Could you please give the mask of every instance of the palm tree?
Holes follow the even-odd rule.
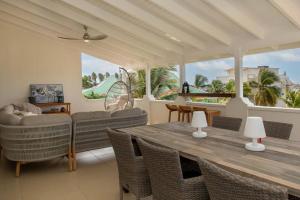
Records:
[[[88,76],[84,75],[82,78],[82,87],[85,89],[93,87],[93,85],[89,80]]]
[[[219,80],[213,80],[211,84],[209,86],[209,92],[214,93],[223,93],[224,91],[224,84]]]
[[[94,73],[93,71],[91,76],[94,86],[98,83],[96,83],[97,79],[97,76],[95,72]]]
[[[250,84],[251,87],[256,90],[256,92],[254,96],[254,100],[256,105],[265,106],[275,106],[279,97],[280,97],[280,88],[274,85],[275,83],[279,81],[279,77],[273,72],[267,69],[260,69],[258,77],[258,82],[254,81],[251,81]]]
[[[252,92],[252,89],[249,83],[250,82],[244,82],[243,85],[243,96],[248,98],[251,99],[252,99],[252,94],[251,96]]]
[[[101,73],[99,73],[98,76],[99,82],[102,82],[105,78],[105,76]]]
[[[142,98],[146,93],[146,91],[145,70],[139,70],[135,73],[130,73],[130,78],[133,91],[133,94],[134,98]]]
[[[289,90],[288,92],[287,90],[286,99],[285,97],[284,101],[287,105],[288,107],[295,108],[300,108],[300,92],[297,90]]]
[[[115,73],[115,78],[118,79],[119,79],[119,74],[117,73]]]
[[[151,91],[153,96],[157,98],[160,98],[162,93],[167,89],[172,90],[173,90],[176,88],[178,88],[178,81],[172,73],[174,71],[176,71],[176,67],[174,66],[171,66],[167,67],[161,67],[153,68],[151,71]]]
[[[235,81],[231,79],[231,80],[228,81],[225,85],[225,92],[230,93],[236,92],[235,91]]]
[[[196,74],[195,77],[195,83],[194,83],[197,88],[202,87],[204,87],[208,81],[208,78],[207,77],[200,74]]]
[[[153,95],[157,98],[161,98],[161,97],[167,89],[175,91],[178,87],[178,80],[177,80],[175,75],[171,74],[173,73],[171,72],[176,70],[176,68],[172,66],[170,67],[163,67],[153,68],[151,71],[151,90]],[[134,74],[132,73],[130,74],[131,78],[131,82],[133,90],[133,96],[137,98],[141,98],[146,92],[146,81],[145,70],[139,70]],[[168,94],[169,96],[173,94]]]

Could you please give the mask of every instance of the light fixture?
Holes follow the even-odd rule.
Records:
[[[202,128],[205,127],[207,127],[206,115],[205,114],[203,111],[195,111],[193,114],[193,116],[191,126],[198,129],[197,130],[196,132],[193,132],[193,137],[199,138],[203,138],[207,137],[207,133],[206,132],[202,132]]]
[[[165,37],[166,36],[170,39],[177,42],[182,42],[177,38],[168,33],[165,33]]]
[[[252,138],[252,142],[251,143],[247,143],[245,146],[246,149],[252,151],[263,151],[265,150],[265,146],[263,144],[259,143],[257,143],[257,139],[266,137],[265,129],[264,128],[263,119],[260,117],[248,117],[246,123],[245,127],[244,134],[245,137]]]

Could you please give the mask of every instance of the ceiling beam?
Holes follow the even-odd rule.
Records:
[[[230,36],[222,30],[207,22],[196,15],[173,0],[148,0],[150,1],[168,12],[181,19],[193,26],[202,32],[206,34],[225,45],[230,45],[232,41]]]
[[[62,26],[49,21],[40,17],[36,16],[32,14],[15,7],[11,6],[0,1],[0,10],[1,10],[10,14],[17,17],[40,26],[57,33],[56,37],[58,40],[57,35],[73,37],[77,38],[82,36],[82,33],[78,34],[74,34],[74,32]],[[136,56],[117,48],[101,43],[94,42],[87,45],[92,45],[110,52],[117,55],[118,56],[123,57],[127,57],[141,62],[146,61],[144,62],[149,61],[147,58],[141,57]],[[78,41],[73,41],[73,43],[78,43]]]
[[[42,7],[51,11],[58,14],[73,20],[81,24],[84,24],[100,32],[102,32],[108,35],[118,39],[127,44],[129,44],[135,47],[140,48],[150,53],[154,54],[158,56],[164,56],[166,57],[170,55],[163,50],[159,48],[152,46],[152,45],[137,39],[127,34],[104,23],[100,20],[95,19],[68,7],[57,3],[57,2],[52,1],[36,0],[28,0],[31,2]]]
[[[169,23],[166,22],[162,20],[158,17],[142,9],[130,2],[126,0],[103,0],[103,1],[112,6],[132,16],[141,21],[146,23],[154,28],[159,30],[163,32],[165,37],[166,36],[170,38],[174,37],[173,40],[178,40],[196,48],[202,50],[206,47],[205,46],[203,42],[197,38],[189,34],[188,34],[180,29],[173,26]]]
[[[26,11],[35,15],[46,19],[52,22],[54,22],[63,26],[71,29],[76,33],[83,34],[83,29],[82,25],[69,19],[62,16],[56,14],[41,7],[35,5],[27,1],[11,0],[1,0],[3,1],[18,8]],[[138,49],[131,46],[127,45],[121,41],[117,40],[112,37],[108,37],[107,39],[101,41],[101,44],[94,42],[94,44],[98,44],[105,48],[109,48],[113,50],[123,52],[127,52],[124,54],[130,54],[134,56],[139,57],[150,60],[153,60],[159,58],[153,54],[148,53],[142,50],[143,49]],[[102,34],[97,31],[93,31],[93,29],[89,29],[89,32],[91,35]]]
[[[300,29],[300,16],[299,7],[296,3],[295,1],[289,0],[269,0],[270,3],[285,17],[294,25],[296,26],[296,28]]]
[[[243,29],[255,37],[259,39],[263,39],[264,37],[264,28],[259,25],[249,16],[237,8],[235,6],[224,0],[203,0],[203,1],[228,18]]]
[[[150,31],[140,27],[114,14],[109,12],[104,9],[85,0],[60,0],[83,11],[93,16],[103,20],[110,24],[111,24],[120,28],[131,34],[132,34],[139,38],[149,42],[157,46],[166,50],[175,52],[179,54],[183,54],[183,48],[175,42],[167,39],[165,39],[155,34],[150,32]]]
[[[97,57],[101,58],[116,64],[124,65],[132,63],[132,61],[127,58],[122,58],[116,55],[111,54],[101,49],[96,48],[84,45],[80,45],[72,43],[60,41],[56,40],[56,35],[57,33],[50,30],[48,30],[35,24],[28,22],[20,18],[11,15],[4,12],[0,12],[0,20],[4,21],[4,22],[18,26],[28,30],[32,32],[40,34],[36,37],[39,37],[44,36],[49,38],[50,39],[54,39],[59,43],[68,45],[70,47],[80,49],[80,50],[90,54],[97,55]]]

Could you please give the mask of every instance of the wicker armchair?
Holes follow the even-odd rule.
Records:
[[[273,137],[277,138],[284,139],[288,140],[290,136],[292,128],[293,128],[293,124],[283,123],[279,122],[267,121],[263,121],[267,137]]]
[[[222,169],[207,161],[199,159],[200,168],[203,174],[205,183],[207,187],[211,200],[222,200],[226,199],[235,200],[288,200],[288,196],[287,189],[279,186],[273,185],[266,183],[260,182],[256,180],[239,176],[226,171]]]
[[[76,169],[76,153],[101,148],[110,147],[111,145],[110,141],[107,134],[106,128],[117,129],[131,127],[146,125],[147,123],[147,112],[137,108],[132,109],[124,110],[111,113],[103,111],[90,112],[76,113],[72,115],[73,127],[73,139],[74,141],[72,150],[72,154],[74,158],[74,169]]]
[[[180,159],[179,154],[177,151],[161,147],[148,143],[141,139],[137,139],[140,148],[146,165],[147,170],[149,174],[151,183],[152,191],[152,195],[154,200],[191,200],[195,199],[200,200],[204,200],[209,199],[208,193],[205,185],[202,176],[193,177],[193,178],[184,179],[180,163]]]
[[[106,129],[115,153],[118,166],[119,175],[120,193],[120,199],[123,200],[123,189],[127,190],[134,194],[136,197],[138,199],[149,196],[151,195],[151,191],[150,180],[148,174],[144,165],[143,158],[142,156],[136,156],[136,155],[132,141],[131,136],[128,134],[110,129]]]
[[[62,156],[68,156],[69,160],[69,169],[71,172],[72,168],[71,143],[72,131],[71,122],[69,123],[65,123],[45,125],[23,126],[0,125],[1,143],[3,154],[7,159],[12,161],[16,161],[16,176],[20,176],[21,165],[30,162],[34,162],[47,160],[55,158]]]
[[[218,116],[214,116],[212,122],[212,127],[224,129],[235,131],[239,131],[240,127],[241,127],[242,119],[238,118],[228,117]]]

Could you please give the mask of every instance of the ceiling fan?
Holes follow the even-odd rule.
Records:
[[[102,34],[104,35],[100,35],[94,36],[93,37],[89,35],[88,31],[88,27],[84,25],[83,26],[85,32],[82,38],[77,38],[61,37],[57,37],[61,39],[72,40],[83,40],[84,42],[88,42],[92,40],[102,40],[108,37],[109,36]]]

